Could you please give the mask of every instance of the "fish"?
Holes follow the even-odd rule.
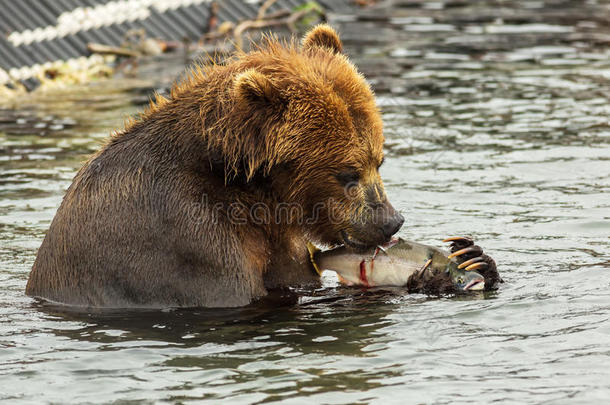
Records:
[[[442,293],[455,292],[480,291],[485,288],[485,278],[479,273],[473,270],[468,270],[458,263],[455,255],[438,248],[399,238],[397,238],[384,245],[362,252],[355,252],[343,246],[323,251],[308,243],[308,248],[312,265],[319,275],[324,270],[330,270],[337,273],[342,283],[351,286],[374,287],[405,286],[414,292]]]

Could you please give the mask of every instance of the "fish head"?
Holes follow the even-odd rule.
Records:
[[[480,291],[484,290],[485,286],[485,280],[483,276],[478,273],[474,271],[466,271],[462,269],[455,269],[452,271],[450,271],[453,281],[458,291]]]

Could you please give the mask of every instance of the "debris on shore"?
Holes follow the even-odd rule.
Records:
[[[264,0],[253,17],[232,21],[220,15],[222,10],[218,2],[212,1],[208,6],[208,15],[206,21],[201,21],[200,27],[204,27],[195,38],[186,35],[178,40],[158,37],[149,34],[145,28],[134,28],[126,30],[122,36],[118,30],[112,37],[120,36],[121,40],[117,45],[88,40],[85,51],[90,54],[64,60],[49,61],[6,71],[0,67],[0,97],[9,98],[19,93],[28,92],[41,88],[54,88],[85,83],[114,76],[118,74],[127,77],[136,77],[141,59],[148,57],[156,57],[166,54],[177,56],[184,66],[202,55],[226,56],[236,49],[241,49],[248,43],[247,38],[255,38],[265,32],[271,30],[279,34],[296,34],[321,21],[326,19],[324,8],[318,3],[313,1],[305,2],[296,7],[286,8],[290,3],[276,0]],[[27,30],[21,33],[17,32],[11,34],[8,38],[21,47],[32,42],[32,37],[37,37],[35,29],[31,34]],[[57,46],[41,42],[38,47]],[[83,13],[92,13],[95,8],[89,10],[85,8]],[[87,36],[87,38],[102,38],[102,36]],[[280,9],[276,3],[281,3]],[[83,26],[83,30],[90,29]]]

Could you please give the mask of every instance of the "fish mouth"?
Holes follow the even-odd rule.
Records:
[[[465,285],[463,289],[465,291],[480,291],[484,289],[485,285],[485,280],[482,278],[479,278],[472,280]]]
[[[350,248],[357,251],[363,251],[370,247],[371,246],[367,244],[349,236],[349,235],[346,231],[342,230],[341,232],[341,236],[345,245]]]

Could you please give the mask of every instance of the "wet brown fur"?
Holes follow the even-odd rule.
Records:
[[[268,36],[254,52],[238,54],[226,64],[193,68],[188,78],[174,86],[168,99],[158,96],[156,102],[108,141],[80,170],[68,190],[39,251],[27,285],[26,294],[75,305],[105,307],[242,306],[266,294],[269,288],[316,283],[318,279],[308,266],[305,240],[309,239],[326,244],[341,243],[340,231],[349,232],[360,240],[375,243],[380,236],[368,227],[354,228],[354,218],[366,220],[364,210],[367,187],[376,189],[375,205],[387,201],[377,169],[382,159],[382,124],[370,86],[341,52],[342,44],[333,29],[322,24],[310,32],[300,45],[293,43],[284,44]],[[303,213],[289,213],[281,222],[253,223],[246,215],[240,223],[230,220],[231,204],[239,202],[246,210],[262,203],[272,211],[285,202],[303,207]],[[346,168],[357,170],[362,180],[348,197],[334,176]],[[295,217],[311,214],[316,202],[330,201],[308,225]],[[328,221],[332,207],[341,213],[338,221]]]
[[[456,286],[448,272],[436,272],[432,274],[429,272],[423,271],[425,272],[417,272],[410,276],[407,282],[406,287],[409,293],[420,293],[430,295],[439,295],[452,293],[456,292]]]

